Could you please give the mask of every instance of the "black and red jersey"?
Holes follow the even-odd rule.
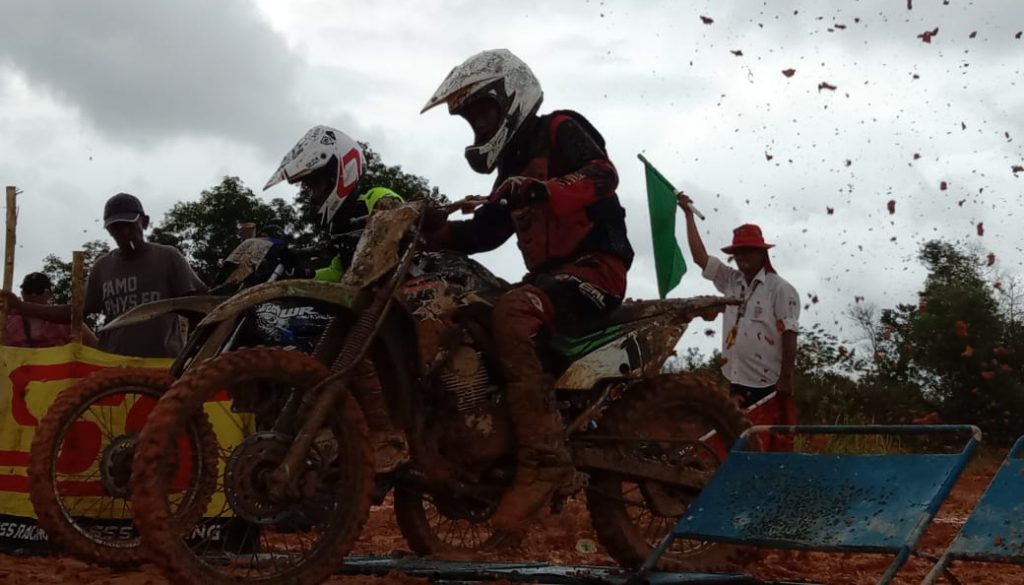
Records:
[[[632,262],[634,253],[627,237],[624,211],[615,192],[618,182],[618,175],[605,150],[603,138],[583,116],[575,112],[564,110],[526,120],[499,161],[495,188],[509,177],[522,176],[546,182],[547,199],[520,209],[512,209],[496,204],[482,205],[470,220],[448,222],[444,230],[431,238],[439,245],[469,253],[494,250],[515,233],[527,268],[531,273],[576,272],[572,267],[581,263],[603,265],[595,284],[620,297],[625,291],[625,274]]]

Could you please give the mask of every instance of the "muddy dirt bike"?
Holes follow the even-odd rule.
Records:
[[[168,372],[145,368],[109,368],[94,373],[60,393],[38,425],[31,447],[28,470],[30,496],[40,525],[51,538],[75,556],[114,567],[136,566],[140,561],[139,539],[131,524],[129,482],[132,459],[139,432],[157,400],[189,366],[210,353],[253,345],[272,345],[310,351],[331,318],[317,303],[285,299],[252,307],[235,321],[232,336],[212,348],[204,330],[190,338],[188,346]],[[253,285],[308,271],[309,256],[269,238],[252,238],[241,243],[225,260],[222,273],[210,295],[175,298],[139,305],[105,326],[112,328],[142,323],[174,313],[192,319],[206,315],[236,292]],[[216,457],[203,458],[204,451],[216,448],[212,426],[203,416],[182,433],[175,455],[197,470],[194,474],[182,471],[174,482],[178,498],[174,511],[184,525],[195,525],[205,509],[197,503],[208,500],[216,486],[199,481],[216,475],[197,471],[204,465],[215,465]],[[269,412],[274,406],[270,396],[252,395],[258,406]]]
[[[334,353],[330,368],[300,352],[269,348],[244,349],[217,357],[186,373],[160,400],[142,432],[133,467],[134,517],[145,545],[174,583],[317,583],[337,569],[355,541],[371,507],[373,488],[366,419],[350,389],[361,359],[371,359],[383,385],[390,419],[407,433],[411,460],[390,475],[400,530],[417,553],[445,553],[496,548],[509,543],[511,536],[490,531],[487,520],[515,475],[515,443],[502,392],[490,323],[491,303],[509,286],[477,263],[455,252],[418,252],[422,204],[413,203],[372,216],[341,285],[288,281],[250,289],[207,316],[202,327],[232,321],[234,312],[283,292],[336,303],[338,312],[315,351]],[[749,424],[729,397],[701,378],[658,373],[692,318],[714,318],[730,301],[717,296],[681,300],[630,302],[600,322],[584,323],[537,343],[547,368],[557,379],[559,402],[576,469],[589,478],[585,490],[598,539],[621,564],[636,566],[708,481],[728,446]],[[221,519],[248,522],[250,546],[241,553],[211,538],[199,542],[182,540],[171,523],[170,449],[174,439],[222,388],[238,400],[253,383],[274,385],[291,396],[270,431],[257,431],[232,444],[221,443],[218,483]],[[690,542],[664,557],[666,566],[679,568],[712,562],[724,550]],[[292,518],[300,514],[316,519],[296,529]],[[578,485],[560,494],[561,500],[584,486]],[[319,514],[309,515],[310,502],[319,507]]]

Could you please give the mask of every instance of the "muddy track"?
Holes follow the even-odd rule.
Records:
[[[602,546],[590,550],[586,543],[596,540],[583,499],[573,499],[560,515],[543,516],[518,549],[477,556],[480,560],[530,560],[569,564],[614,564]],[[0,554],[0,583],[7,585],[43,585],[73,583],[85,585],[166,585],[170,583],[154,565],[146,565],[134,571],[115,571],[66,556],[23,558]],[[762,578],[825,582],[837,585],[867,585],[875,583],[888,563],[887,556],[861,554],[802,553],[770,550],[759,560],[745,569]],[[924,537],[922,547],[931,554],[941,551],[949,542],[991,478],[997,464],[988,463],[971,469],[956,485],[951,496]],[[394,512],[389,499],[384,505],[374,508],[352,554],[398,554],[408,550],[394,521]],[[954,570],[964,583],[975,585],[1024,585],[1024,567],[977,564],[955,564]],[[325,582],[334,585],[428,585],[429,581],[392,573],[386,577],[334,576]],[[912,558],[895,580],[896,585],[918,585],[930,566],[927,562]],[[591,552],[580,552],[577,545]]]

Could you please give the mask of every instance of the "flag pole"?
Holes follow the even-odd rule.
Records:
[[[676,189],[660,172],[657,168],[652,165],[643,155],[638,153],[638,158],[661,180],[667,185],[672,186],[673,191],[677,193],[681,192]],[[689,208],[694,214],[702,220],[706,219],[704,215],[690,202]]]

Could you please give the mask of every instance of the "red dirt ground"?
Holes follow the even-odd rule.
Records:
[[[874,584],[890,561],[887,557],[861,554],[835,554],[782,551],[767,551],[760,559],[745,569],[761,578],[849,585]],[[0,555],[0,583],[7,585],[42,585],[64,583],[130,585],[163,585],[167,583],[155,568],[148,566],[138,571],[116,572],[69,558],[22,558]],[[545,520],[541,525],[545,528],[531,531],[520,549],[495,557],[512,560],[535,560],[566,564],[611,564],[610,560],[600,549],[591,553],[578,553],[577,544],[581,539],[594,539],[583,502],[571,502],[563,513]],[[924,538],[923,551],[938,555],[952,538],[991,478],[994,466],[987,470],[963,475]],[[355,552],[359,554],[382,554],[404,550],[404,544],[393,519],[390,507],[382,506],[374,511]],[[954,571],[963,583],[974,585],[1024,585],[1024,567],[970,563],[954,565]],[[337,585],[427,584],[426,580],[395,574],[384,577],[349,576],[332,578],[329,583]],[[918,584],[930,567],[927,561],[912,559],[903,569],[896,580],[897,584]]]

